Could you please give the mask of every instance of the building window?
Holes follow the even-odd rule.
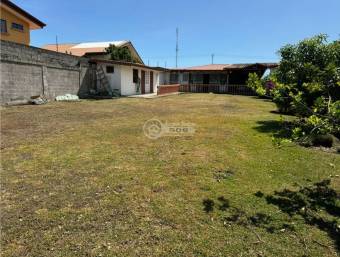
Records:
[[[138,70],[137,69],[133,69],[133,83],[138,83]]]
[[[106,66],[106,73],[112,74],[113,72],[114,74],[114,66]]]
[[[12,29],[19,30],[20,31],[24,31],[24,26],[21,24],[16,23],[12,23]]]
[[[0,29],[1,29],[1,33],[7,33],[7,24],[6,20],[1,19],[0,22],[1,20],[1,26],[0,24],[1,28]]]

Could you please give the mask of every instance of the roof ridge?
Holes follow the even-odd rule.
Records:
[[[82,44],[99,43],[107,43],[118,42],[122,42],[131,43],[131,41],[129,40],[114,40],[112,41],[95,41],[79,42],[68,42],[58,43],[58,45],[62,45],[72,44],[77,45]],[[57,45],[56,43],[46,43],[48,44],[44,44],[44,46],[53,45]]]
[[[59,46],[60,45],[65,45],[70,44],[74,44],[75,45],[80,43],[75,43],[69,42],[71,43],[58,43]],[[56,45],[58,45],[55,43],[46,43],[48,44],[44,44],[43,46]]]
[[[93,43],[103,43],[118,42],[132,42],[128,40],[110,40],[108,41],[91,41],[81,42],[78,44]]]

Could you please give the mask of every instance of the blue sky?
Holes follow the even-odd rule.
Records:
[[[131,40],[141,55],[146,64],[164,66],[166,61],[168,67],[173,67],[175,63],[175,29],[179,27],[179,67],[191,66],[211,63],[211,54],[215,54],[214,63],[236,63],[278,61],[278,57],[276,53],[281,46],[288,43],[294,43],[302,39],[320,33],[327,33],[332,41],[340,37],[340,0],[203,0],[171,0],[166,1],[160,0],[58,0],[12,0],[17,4],[47,24],[43,30],[34,31],[31,35],[31,45],[40,46],[47,43],[54,43],[57,34],[60,43],[69,42],[83,42],[125,40]]]

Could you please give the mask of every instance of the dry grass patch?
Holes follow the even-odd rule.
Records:
[[[275,108],[272,103],[251,97],[207,94],[186,94],[154,99],[139,99],[123,98],[115,100],[85,101],[74,103],[52,103],[42,106],[26,106],[1,109],[2,159],[2,227],[1,250],[3,256],[239,256],[336,256],[336,243],[326,232],[298,217],[292,220],[277,207],[254,195],[259,190],[265,195],[300,185],[308,185],[333,176],[332,187],[339,193],[340,185],[338,175],[340,164],[339,155],[322,152],[293,145],[279,149],[272,145],[270,127],[263,128],[263,123],[270,124],[280,118],[272,112]],[[195,123],[197,133],[188,137],[163,137],[152,141],[143,134],[143,124],[152,117],[172,123],[180,122]],[[242,219],[253,217],[257,213],[263,213],[276,221],[293,222],[297,231],[286,230],[270,233],[266,228],[250,223],[249,227],[241,223]],[[235,209],[245,214],[237,222],[225,223],[223,219],[237,213]],[[214,203],[213,211],[205,212],[204,199],[211,199]],[[220,208],[222,197],[228,201],[228,208]]]

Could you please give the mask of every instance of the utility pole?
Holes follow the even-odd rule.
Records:
[[[56,48],[57,52],[59,52],[58,41],[58,36],[56,34]]]
[[[211,55],[212,61],[211,63],[214,64],[214,56],[216,55],[213,54]]]
[[[164,66],[166,69],[167,65],[167,61],[165,61],[165,66]]]
[[[179,49],[178,45],[179,31],[177,27],[176,29],[176,69],[178,66],[178,55]]]

